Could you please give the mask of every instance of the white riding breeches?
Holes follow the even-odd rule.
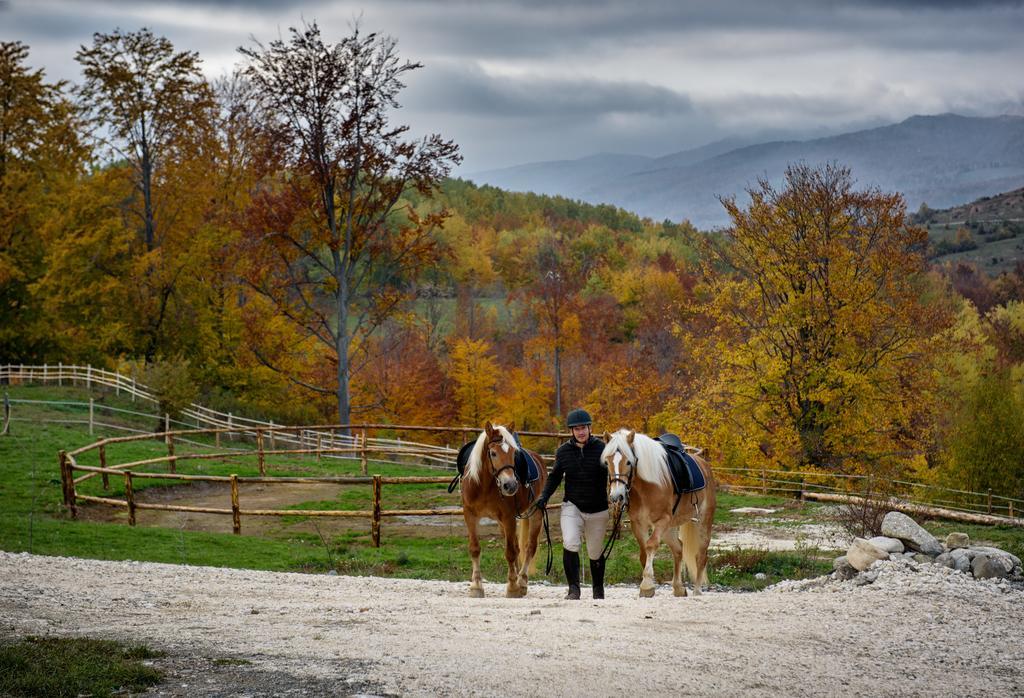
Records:
[[[600,557],[603,549],[609,514],[608,510],[592,513],[581,512],[572,502],[564,501],[561,508],[560,523],[564,549],[573,552],[578,552],[580,548],[581,536],[585,536],[588,555],[591,560],[595,560]]]

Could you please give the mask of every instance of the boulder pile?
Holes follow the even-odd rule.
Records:
[[[882,535],[869,539],[855,538],[845,555],[834,559],[832,578],[843,581],[852,580],[857,584],[872,584],[878,576],[868,572],[876,562],[888,560],[912,562],[920,564],[932,564],[959,571],[976,579],[1006,579],[1016,581],[1024,579],[1021,560],[1009,552],[993,547],[972,545],[966,533],[951,532],[942,543],[905,514],[893,511],[886,514],[881,525]]]

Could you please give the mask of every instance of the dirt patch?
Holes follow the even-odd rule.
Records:
[[[239,504],[242,509],[283,509],[309,502],[337,500],[345,487],[326,483],[286,483],[271,485],[255,483],[239,483]],[[290,520],[277,516],[242,516],[242,532],[247,535],[286,536],[298,533],[338,535],[351,531],[369,533],[371,527],[369,518],[306,517],[302,520]],[[145,503],[170,504],[207,508],[230,509],[230,486],[226,483],[200,481],[176,486],[148,488],[137,493],[137,501]],[[230,515],[138,509],[136,513],[136,525],[209,532],[232,533],[232,519]],[[459,536],[464,535],[465,529],[462,515],[419,517],[385,517],[381,525],[382,535],[413,536],[425,538]],[[127,513],[124,509],[98,505],[79,506],[80,516],[86,520],[127,523]],[[486,519],[481,522],[481,533],[486,536],[496,536],[500,531],[496,522]],[[368,497],[364,509],[371,510],[371,503]],[[296,517],[301,517],[301,510],[295,510]]]
[[[664,585],[653,599],[640,599],[635,585],[611,586],[604,601],[563,601],[564,588],[534,583],[525,599],[505,599],[502,585],[486,583],[486,599],[468,599],[466,583],[277,573],[141,563],[54,558],[0,552],[0,632],[13,637],[28,635],[86,636],[145,643],[170,654],[171,681],[153,692],[168,695],[351,695],[355,694],[535,696],[539,692],[570,695],[877,695],[881,696],[1012,695],[1024,694],[1024,652],[1015,636],[1024,621],[1024,593],[977,582],[919,584],[894,567],[892,581],[857,588],[829,585],[803,591],[736,594],[711,592],[695,598],[674,598]],[[219,657],[236,662],[212,664]]]

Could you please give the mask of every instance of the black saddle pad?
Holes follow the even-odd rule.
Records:
[[[520,483],[531,483],[539,480],[539,466],[531,455],[521,448],[516,452],[515,459],[515,470],[516,476]]]
[[[463,475],[472,450],[476,442],[475,439],[464,444],[459,450],[456,461],[456,465],[459,476]]]
[[[665,434],[655,439],[665,447],[667,458],[667,462],[675,493],[678,494],[691,492],[703,489],[707,485],[702,472],[693,457],[686,453],[678,436],[671,434]]]

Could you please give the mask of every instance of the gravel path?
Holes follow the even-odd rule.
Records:
[[[877,582],[867,586],[822,581],[784,583],[759,594],[713,593],[678,600],[663,585],[654,599],[638,599],[636,586],[610,587],[606,601],[564,602],[562,588],[535,584],[526,599],[504,599],[502,585],[486,584],[487,599],[467,599],[465,583],[292,574],[126,562],[111,562],[0,553],[0,632],[5,636],[39,635],[88,636],[144,643],[169,654],[155,663],[168,672],[168,681],[153,691],[164,695],[475,695],[484,696],[589,695],[1024,695],[1024,592],[929,566],[916,571],[904,563],[880,563]]]

